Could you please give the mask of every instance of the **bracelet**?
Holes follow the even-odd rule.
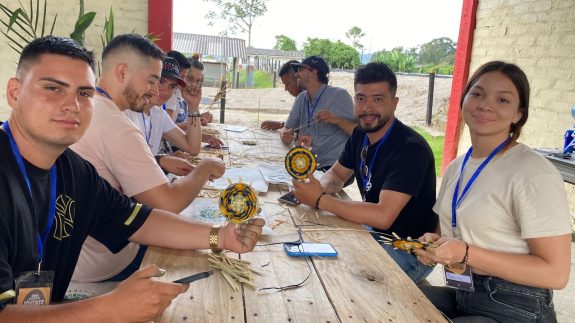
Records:
[[[322,197],[327,194],[326,192],[322,192],[318,197],[315,204],[315,208],[318,209],[319,209],[319,203]]]
[[[222,252],[222,251],[223,250],[218,248],[218,235],[220,227],[221,226],[215,225],[210,229],[209,242],[210,249],[211,249],[213,253],[218,254]]]
[[[465,242],[464,242],[466,247],[464,256],[463,259],[459,262],[462,264],[466,264],[467,266],[468,260],[469,245]]]

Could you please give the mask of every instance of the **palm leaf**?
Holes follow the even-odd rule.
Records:
[[[52,23],[52,24],[49,35],[53,35],[53,32],[55,25],[56,20],[58,15],[56,14]]]
[[[80,17],[76,23],[74,31],[70,34],[70,37],[80,43],[83,35],[86,30],[91,24],[95,18],[96,14],[95,12],[89,12]]]

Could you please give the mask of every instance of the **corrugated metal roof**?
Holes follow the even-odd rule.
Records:
[[[287,58],[304,59],[304,51],[286,51],[271,49],[265,49],[249,47],[246,50],[248,56],[262,56],[283,58]]]
[[[173,49],[185,53],[199,53],[202,55],[212,55],[222,57],[237,57],[241,59],[246,59],[246,51],[245,40],[241,39],[206,35],[183,33],[174,32],[173,36],[174,42]]]

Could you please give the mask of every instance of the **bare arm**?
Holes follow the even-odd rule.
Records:
[[[175,110],[167,109],[165,110],[166,112],[170,117],[174,122],[176,118],[176,115]]]
[[[148,205],[152,207],[171,211],[176,213],[180,212],[189,205],[201,190],[207,181],[220,177],[224,174],[225,166],[221,160],[212,158],[206,158],[186,176],[174,182],[161,185],[133,196],[138,202]]]
[[[353,131],[356,126],[356,123],[347,119],[338,116],[327,110],[318,111],[317,118],[322,122],[330,123],[336,125],[343,130],[346,134],[351,135]]]
[[[332,194],[341,191],[345,182],[353,175],[353,170],[344,167],[337,161],[322,177],[320,182],[323,189],[325,193]]]
[[[189,118],[187,122],[188,124],[187,131],[185,132],[181,129],[177,127],[164,134],[163,138],[172,144],[176,146],[186,152],[192,155],[196,155],[199,154],[201,146],[201,138],[202,136],[200,123],[199,118]]]

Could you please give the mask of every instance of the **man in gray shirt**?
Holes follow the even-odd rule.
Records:
[[[305,146],[311,146],[312,150],[317,157],[319,169],[329,169],[338,159],[349,136],[352,132],[356,125],[353,112],[353,101],[350,95],[346,90],[328,85],[328,78],[329,68],[327,64],[321,57],[311,56],[298,63],[292,63],[292,68],[296,74],[298,84],[304,91],[297,96],[284,127],[280,132],[281,139],[284,144],[291,144],[294,139],[294,129],[297,129],[300,142],[307,135],[311,142],[301,142]]]

